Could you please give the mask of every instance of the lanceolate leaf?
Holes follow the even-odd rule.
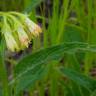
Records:
[[[96,46],[92,46],[85,43],[75,42],[73,43],[66,43],[59,45],[54,46],[49,48],[43,49],[42,49],[39,51],[32,54],[26,56],[19,61],[16,66],[14,70],[15,70],[15,72],[16,76],[20,75],[21,76],[28,72],[29,71],[33,69],[34,69],[34,67],[39,65],[42,64],[46,63],[51,60],[59,60],[62,56],[64,53],[72,53],[78,51],[89,51],[96,52]]]
[[[37,81],[41,79],[43,78],[41,77],[45,77],[43,76],[47,75],[48,71],[47,73],[48,69],[47,69],[43,66],[44,67],[40,66],[38,66],[36,67],[31,71],[30,71],[24,75],[24,76],[19,78],[19,80],[18,78],[16,82],[15,91],[16,93],[14,94],[18,94],[19,92],[24,90],[25,89],[29,90],[27,89],[31,87],[32,87],[32,85],[33,87],[36,82]]]
[[[86,51],[84,50],[89,51],[96,52],[96,46],[91,46],[93,45],[89,46],[88,44],[81,43],[79,42],[76,42],[72,43],[66,43],[59,45],[54,46],[49,48],[43,49],[42,49],[39,51],[24,57],[24,58],[21,59],[15,67],[14,71],[15,73],[16,78],[13,79],[10,83],[10,84],[14,84],[16,81],[18,87],[16,88],[20,91],[21,90],[23,90],[31,84],[36,81],[43,76],[41,74],[45,71],[43,71],[46,67],[43,69],[42,68],[42,73],[40,70],[40,73],[38,73],[40,69],[41,71],[42,66],[46,65],[47,63],[48,62],[52,60],[59,60],[64,54],[65,53],[71,53],[75,52],[79,50],[80,51]],[[24,85],[22,84],[19,85],[19,83],[25,81],[23,80],[27,80],[24,83]],[[38,77],[35,79],[33,78]],[[33,74],[31,73],[34,72]],[[39,74],[38,76],[36,75]],[[35,69],[35,73],[34,71]],[[28,79],[29,78],[31,79]],[[18,89],[19,88],[21,89]]]
[[[71,69],[67,68],[65,68],[61,67],[60,69],[59,67],[59,70],[63,76],[65,76],[69,79],[73,81],[79,85],[83,86],[84,87],[90,91],[91,92],[95,90],[96,88],[96,81],[91,78],[90,78],[75,71]]]

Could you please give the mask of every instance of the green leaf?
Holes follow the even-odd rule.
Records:
[[[59,84],[60,82],[60,84],[63,88],[64,92],[67,92],[65,93],[66,95],[67,96],[74,96],[72,88],[73,87],[69,85],[72,85],[69,83],[67,84],[64,80],[60,80]]]
[[[64,42],[75,42],[73,41],[77,42],[76,41],[80,42],[84,42],[84,38],[82,34],[84,34],[84,31],[83,33],[84,29],[83,31],[82,28],[79,27],[71,24],[68,25],[68,23],[65,28],[64,37],[63,38]]]
[[[31,12],[33,8],[37,7],[42,1],[45,1],[43,0],[31,0],[30,3],[31,4],[26,7],[28,8],[25,8],[24,12],[26,13],[27,11],[27,13]]]
[[[70,43],[66,43],[59,45],[54,46],[44,49],[39,50],[39,51],[32,54],[31,52],[31,54],[24,57],[19,61],[15,67],[14,72],[16,77],[10,82],[11,86],[13,83],[13,86],[15,82],[17,83],[16,86],[20,86],[16,88],[19,89],[16,91],[19,91],[15,93],[17,93],[21,90],[23,90],[31,84],[35,84],[33,82],[33,80],[36,76],[38,78],[34,80],[35,83],[40,77],[41,79],[42,75],[37,76],[39,75],[36,74],[40,74],[44,72],[43,70],[47,68],[46,67],[43,69],[42,69],[43,72],[39,73],[38,72],[40,69],[41,71],[42,66],[46,66],[47,63],[52,60],[60,60],[64,54],[65,53],[71,53],[75,52],[79,50],[79,51],[81,50],[86,51],[84,50],[89,51],[96,52],[96,47],[88,46],[90,45],[78,42],[72,42]],[[24,85],[19,83],[17,82],[24,82]],[[31,78],[31,80],[29,79],[27,78]],[[34,72],[34,74],[31,73]],[[35,69],[35,73],[34,71]]]
[[[0,96],[4,96],[2,94],[2,89],[0,87]]]
[[[69,42],[71,43],[66,43],[54,46],[48,48],[42,49],[39,51],[32,54],[31,52],[31,54],[24,57],[18,62],[14,70],[15,70],[16,77],[18,74],[21,76],[34,68],[34,67],[39,65],[42,64],[46,63],[51,60],[58,60],[62,57],[64,53],[71,53],[75,52],[79,50],[80,51],[89,51],[96,52],[96,46],[92,46],[87,44],[88,43],[73,42]]]
[[[43,78],[42,77],[46,76],[47,72],[48,74],[48,69],[43,66],[44,67],[38,66],[36,67],[31,71],[30,71],[24,75],[24,76],[19,78],[18,80],[17,78],[15,89],[16,94],[15,92],[16,96],[20,91],[27,90],[31,87],[32,89],[32,85],[33,86],[37,83],[35,82],[39,80]]]
[[[91,92],[93,93],[89,96],[96,96],[96,89],[94,92]]]
[[[73,81],[79,85],[80,85],[90,91],[90,92],[95,90],[96,88],[96,81],[91,78],[88,77],[73,70],[69,68],[65,68],[61,67],[60,69],[59,67],[59,70],[63,76],[65,76],[69,79]]]

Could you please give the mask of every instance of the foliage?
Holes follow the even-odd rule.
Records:
[[[34,94],[35,90],[38,94],[38,96],[45,96],[45,92],[49,96],[95,96],[96,92],[96,77],[93,76],[95,71],[96,63],[95,58],[96,60],[96,26],[95,28],[96,22],[96,14],[95,16],[96,10],[96,0],[41,0],[13,0],[15,1],[11,0],[2,0],[2,3],[0,0],[0,10],[3,11],[18,11],[26,14],[27,13],[33,21],[39,22],[42,28],[43,33],[38,37],[32,40],[33,44],[29,55],[24,49],[23,51],[27,54],[16,60],[6,57],[6,47],[3,38],[1,38],[0,53],[0,87],[0,92],[2,95],[0,94],[0,96],[20,96],[24,96],[24,92],[28,92],[29,96],[34,96]],[[11,66],[11,72],[9,75],[8,72],[10,71],[6,70]],[[4,61],[8,60],[10,64],[10,66]],[[10,3],[11,6],[5,6],[9,4],[9,3],[7,2],[11,2]],[[9,78],[11,74],[12,78],[10,80]],[[1,27],[3,25],[1,24],[0,24]],[[1,16],[0,19],[1,21]],[[8,68],[5,67],[7,66]]]

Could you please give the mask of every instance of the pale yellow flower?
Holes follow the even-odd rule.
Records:
[[[4,32],[4,35],[7,47],[10,51],[15,52],[13,51],[18,51],[19,49],[19,47],[11,33],[12,32]]]
[[[42,32],[41,28],[36,24],[28,18],[26,18],[25,21],[25,23],[28,28],[28,29],[33,36],[38,36],[40,32],[41,33]]]
[[[27,17],[26,15],[16,12],[8,12],[7,15],[1,14],[5,16],[4,17],[3,19],[5,20],[1,20],[5,22],[2,22],[1,31],[5,39],[6,43],[7,46],[9,50],[14,52],[17,51],[21,50],[27,47],[28,47],[28,46],[31,41],[32,38],[33,40],[33,37],[40,35],[38,34],[42,32],[41,28]]]
[[[28,47],[28,45],[30,41],[30,40],[27,34],[24,30],[22,26],[19,26],[17,32],[19,37],[20,43],[22,47]]]

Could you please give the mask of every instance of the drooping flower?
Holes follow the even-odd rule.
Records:
[[[19,51],[19,47],[12,33],[12,32],[11,28],[7,21],[7,19],[8,18],[4,17],[4,22],[2,23],[4,23],[1,29],[2,35],[4,36],[6,43],[8,49],[13,52],[15,51]]]
[[[11,33],[12,32],[4,32],[4,35],[7,47],[10,51],[15,52],[13,51],[18,51],[19,49],[19,47]]]
[[[25,23],[28,29],[33,36],[38,36],[40,32],[41,33],[42,32],[41,28],[36,24],[28,18],[26,16],[25,21]]]
[[[27,45],[31,42],[31,38],[32,40],[34,36],[35,37],[39,35],[40,32],[41,34],[41,28],[27,17],[26,15],[16,12],[8,12],[7,15],[3,16],[5,14],[2,14],[4,20],[1,21],[3,21],[2,25],[4,26],[0,29],[2,29],[1,31],[5,39],[7,47],[9,47],[7,48],[13,52],[21,50],[27,47],[29,46]]]
[[[24,30],[22,26],[19,26],[17,30],[18,35],[20,42],[21,46],[24,47],[28,47],[28,45],[30,41],[30,40],[27,34]]]

